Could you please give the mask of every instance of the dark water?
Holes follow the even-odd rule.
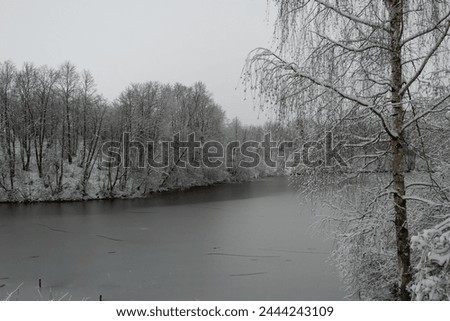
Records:
[[[260,181],[240,184],[226,184],[213,187],[169,194],[159,194],[147,200],[115,201],[95,201],[83,203],[40,204],[28,205],[0,205],[0,299],[4,299],[21,284],[20,289],[10,298],[14,300],[69,299],[76,300],[87,299],[96,300],[101,293],[105,300],[340,300],[344,295],[336,273],[327,261],[330,244],[318,236],[314,237],[308,229],[313,219],[308,209],[300,207],[294,193],[288,186],[286,178],[271,178]],[[41,292],[37,287],[40,277],[42,281]]]

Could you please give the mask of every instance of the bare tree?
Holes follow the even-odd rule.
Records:
[[[20,98],[20,113],[21,117],[16,121],[18,137],[20,144],[20,151],[22,162],[23,171],[29,171],[32,152],[32,144],[36,129],[35,126],[35,92],[38,84],[37,79],[37,71],[33,64],[29,63],[25,63],[21,71],[17,73],[17,78],[16,82],[18,91]]]
[[[62,64],[59,70],[59,77],[58,82],[60,94],[64,109],[64,113],[65,123],[62,127],[63,133],[62,138],[63,142],[62,145],[68,160],[69,164],[72,164],[72,158],[75,154],[73,134],[73,125],[72,127],[73,117],[72,119],[73,113],[74,103],[79,84],[79,76],[77,72],[76,67],[69,62],[64,62],[66,63]],[[64,145],[68,145],[66,149]],[[67,142],[64,141],[67,137]]]
[[[82,168],[83,168],[81,181],[82,193],[84,195],[86,195],[87,186],[96,162],[98,154],[100,150],[101,134],[102,129],[103,131],[103,124],[107,108],[107,103],[100,97],[96,98],[88,116],[91,118],[90,127],[85,129],[89,134],[89,139],[84,138],[83,155],[83,159]]]
[[[2,144],[6,153],[7,157],[6,157],[9,170],[9,180],[10,190],[14,190],[14,178],[16,174],[15,141],[15,135],[13,125],[13,112],[14,80],[16,73],[15,65],[12,62],[8,61],[0,65],[0,90],[1,116],[0,127],[2,131]]]
[[[82,74],[81,85],[81,93],[82,115],[82,132],[81,134],[83,143],[83,147],[81,157],[79,162],[80,166],[83,166],[86,160],[87,154],[88,134],[89,122],[88,118],[90,114],[92,108],[95,103],[96,96],[96,85],[94,79],[92,75],[88,70],[84,70]]]
[[[35,120],[35,125],[34,142],[36,166],[37,166],[39,177],[43,178],[44,156],[44,146],[50,142],[46,142],[47,134],[47,127],[49,110],[52,104],[55,103],[55,87],[58,77],[58,73],[54,70],[47,67],[42,67],[38,69],[37,78],[38,85],[36,90],[37,100],[37,104]]]

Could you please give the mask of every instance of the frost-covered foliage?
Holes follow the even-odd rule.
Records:
[[[326,231],[336,238],[336,248],[333,256],[343,275],[351,295],[363,299],[411,299],[408,286],[411,282],[416,253],[411,253],[410,236],[436,224],[436,219],[449,214],[444,210],[449,202],[448,185],[439,179],[439,162],[449,156],[448,129],[450,102],[448,69],[450,62],[447,58],[450,51],[449,31],[450,3],[446,1],[402,0],[375,1],[371,0],[274,0],[276,20],[273,48],[257,48],[250,53],[243,75],[243,81],[252,92],[257,103],[264,108],[276,109],[281,115],[295,120],[302,139],[306,137],[317,139],[319,131],[331,131],[345,141],[348,148],[341,154],[348,160],[349,168],[335,172],[333,168],[303,169],[294,174],[300,191],[330,205],[332,212],[325,220],[330,227]],[[357,182],[366,174],[373,174],[367,183]],[[427,173],[416,180],[415,171],[422,171],[419,175]]]
[[[28,62],[18,69],[12,61],[0,62],[0,201],[11,202],[22,202],[146,197],[153,192],[207,185],[230,180],[241,181],[274,174],[274,170],[261,166],[250,169],[239,168],[239,159],[233,160],[232,168],[219,167],[215,168],[186,166],[178,166],[181,158],[172,157],[169,164],[162,162],[161,148],[154,148],[153,155],[147,155],[145,150],[149,143],[159,146],[161,142],[171,143],[177,133],[184,142],[193,133],[197,142],[215,141],[225,146],[231,141],[243,142],[247,139],[261,140],[265,126],[245,126],[236,119],[232,121],[226,119],[224,110],[216,103],[204,84],[200,82],[187,86],[180,84],[164,84],[157,82],[135,83],[126,88],[113,103],[109,102],[98,93],[94,79],[88,71],[80,72],[68,61],[57,68],[39,67]],[[113,142],[120,145],[118,154],[123,163],[104,167],[99,165],[105,158],[103,147],[106,142]],[[130,164],[125,164],[125,146],[135,146],[129,148]],[[147,159],[155,160],[164,166],[153,166],[147,163]],[[197,161],[202,157],[196,150]],[[136,144],[143,147],[137,151]],[[125,144],[125,136],[130,140]]]
[[[418,300],[450,300],[450,219],[448,219],[431,229],[424,230],[412,238],[412,249],[420,253],[420,258],[416,268],[417,272],[415,273],[413,282],[411,286],[411,290],[413,294],[413,299]]]
[[[389,177],[387,173],[354,173],[344,170],[321,168],[303,168],[291,177],[291,182],[301,194],[316,205],[316,230],[320,231],[334,242],[330,260],[338,269],[345,285],[348,299],[359,300],[398,300],[398,270],[395,238],[394,211],[392,203]],[[444,201],[437,198],[433,189],[427,186],[427,174],[414,172],[407,176],[409,204],[409,228],[413,236],[411,257],[414,269],[414,280],[410,288],[416,300],[419,296],[418,291],[427,291],[433,281],[435,299],[447,299],[450,273],[448,260],[449,252],[450,223],[448,219],[443,223],[439,224],[450,212]],[[431,299],[425,293],[421,292],[421,299]],[[434,198],[435,203],[428,201]],[[446,258],[446,264],[437,265],[443,263]]]
[[[323,168],[305,169],[292,178],[292,183],[297,186],[300,193],[306,196],[313,202],[325,205],[315,213],[317,219],[316,228],[321,231],[334,242],[331,258],[333,265],[337,266],[346,288],[348,299],[364,300],[392,300],[396,298],[397,292],[397,272],[395,238],[395,227],[392,221],[393,213],[389,193],[382,189],[383,183],[388,184],[387,175],[373,174],[356,175],[342,171]]]

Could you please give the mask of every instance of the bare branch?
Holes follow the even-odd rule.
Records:
[[[431,113],[440,111],[444,110],[449,107],[445,105],[442,109],[436,110],[436,108],[437,108],[443,104],[446,100],[450,98],[450,93],[448,93],[448,94],[438,101],[437,103],[427,110],[417,115],[412,119],[404,124],[401,131],[402,132],[407,128],[422,118],[426,116]]]
[[[431,57],[433,57],[433,56],[444,40],[448,35],[448,32],[450,28],[450,20],[448,20],[446,26],[445,30],[434,46],[429,52],[427,56],[424,59],[421,65],[417,71],[402,89],[401,90],[399,94],[403,96],[411,85],[414,83],[421,74],[427,65]]]
[[[390,31],[388,27],[382,25],[374,22],[362,19],[354,15],[344,12],[327,2],[322,0],[315,0],[316,3],[318,3],[323,6],[348,19],[372,28],[382,30],[388,32]]]
[[[438,29],[443,21],[450,17],[450,11],[449,11],[440,19],[438,21],[435,25],[427,29],[417,33],[403,40],[401,46],[403,46],[409,42],[414,40]]]

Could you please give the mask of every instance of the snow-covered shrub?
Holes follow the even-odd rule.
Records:
[[[343,170],[327,168],[297,168],[295,175],[291,177],[292,183],[305,198],[315,202],[317,222],[316,230],[324,232],[332,240],[334,245],[331,255],[332,262],[338,269],[348,292],[347,299],[366,300],[395,300],[397,296],[398,276],[395,239],[395,227],[393,223],[394,215],[390,192],[385,190],[384,186],[388,185],[388,180],[381,175],[361,174],[357,176],[347,173]]]
[[[398,300],[398,272],[395,236],[394,211],[389,176],[380,174],[355,174],[319,168],[315,169],[305,168],[299,170],[292,178],[293,185],[297,186],[300,193],[318,204],[326,204],[323,208],[317,207],[316,211],[318,228],[334,241],[331,259],[338,268],[347,290],[349,299],[366,300]],[[427,174],[413,173],[408,175],[407,182],[410,187],[407,192],[409,199],[407,204],[410,235],[415,235],[411,256],[412,265],[416,267],[412,289],[422,291],[421,299],[428,299],[428,295],[422,293],[427,289],[441,289],[432,291],[435,299],[437,294],[448,293],[448,283],[449,273],[448,266],[436,265],[436,254],[442,255],[448,248],[449,231],[441,228],[439,233],[424,230],[436,225],[448,216],[449,207],[435,196],[435,191],[430,189],[426,184],[416,182],[426,182]],[[445,182],[440,182],[443,187]],[[446,299],[443,295],[440,299]]]
[[[420,253],[420,260],[416,267],[416,272],[414,276],[414,280],[411,286],[411,291],[415,300],[450,300],[450,218],[431,229],[424,230],[420,233],[412,238],[412,249]]]
[[[342,197],[339,204],[336,199],[333,203],[338,206],[339,210],[335,210],[332,216],[328,218],[331,229],[336,235],[334,248],[332,252],[332,259],[338,267],[347,289],[349,299],[364,300],[395,300],[398,294],[397,265],[395,238],[395,227],[391,220],[394,214],[387,195],[381,196],[383,190],[365,188],[355,189],[347,190],[347,198]],[[378,201],[372,201],[378,197]]]

